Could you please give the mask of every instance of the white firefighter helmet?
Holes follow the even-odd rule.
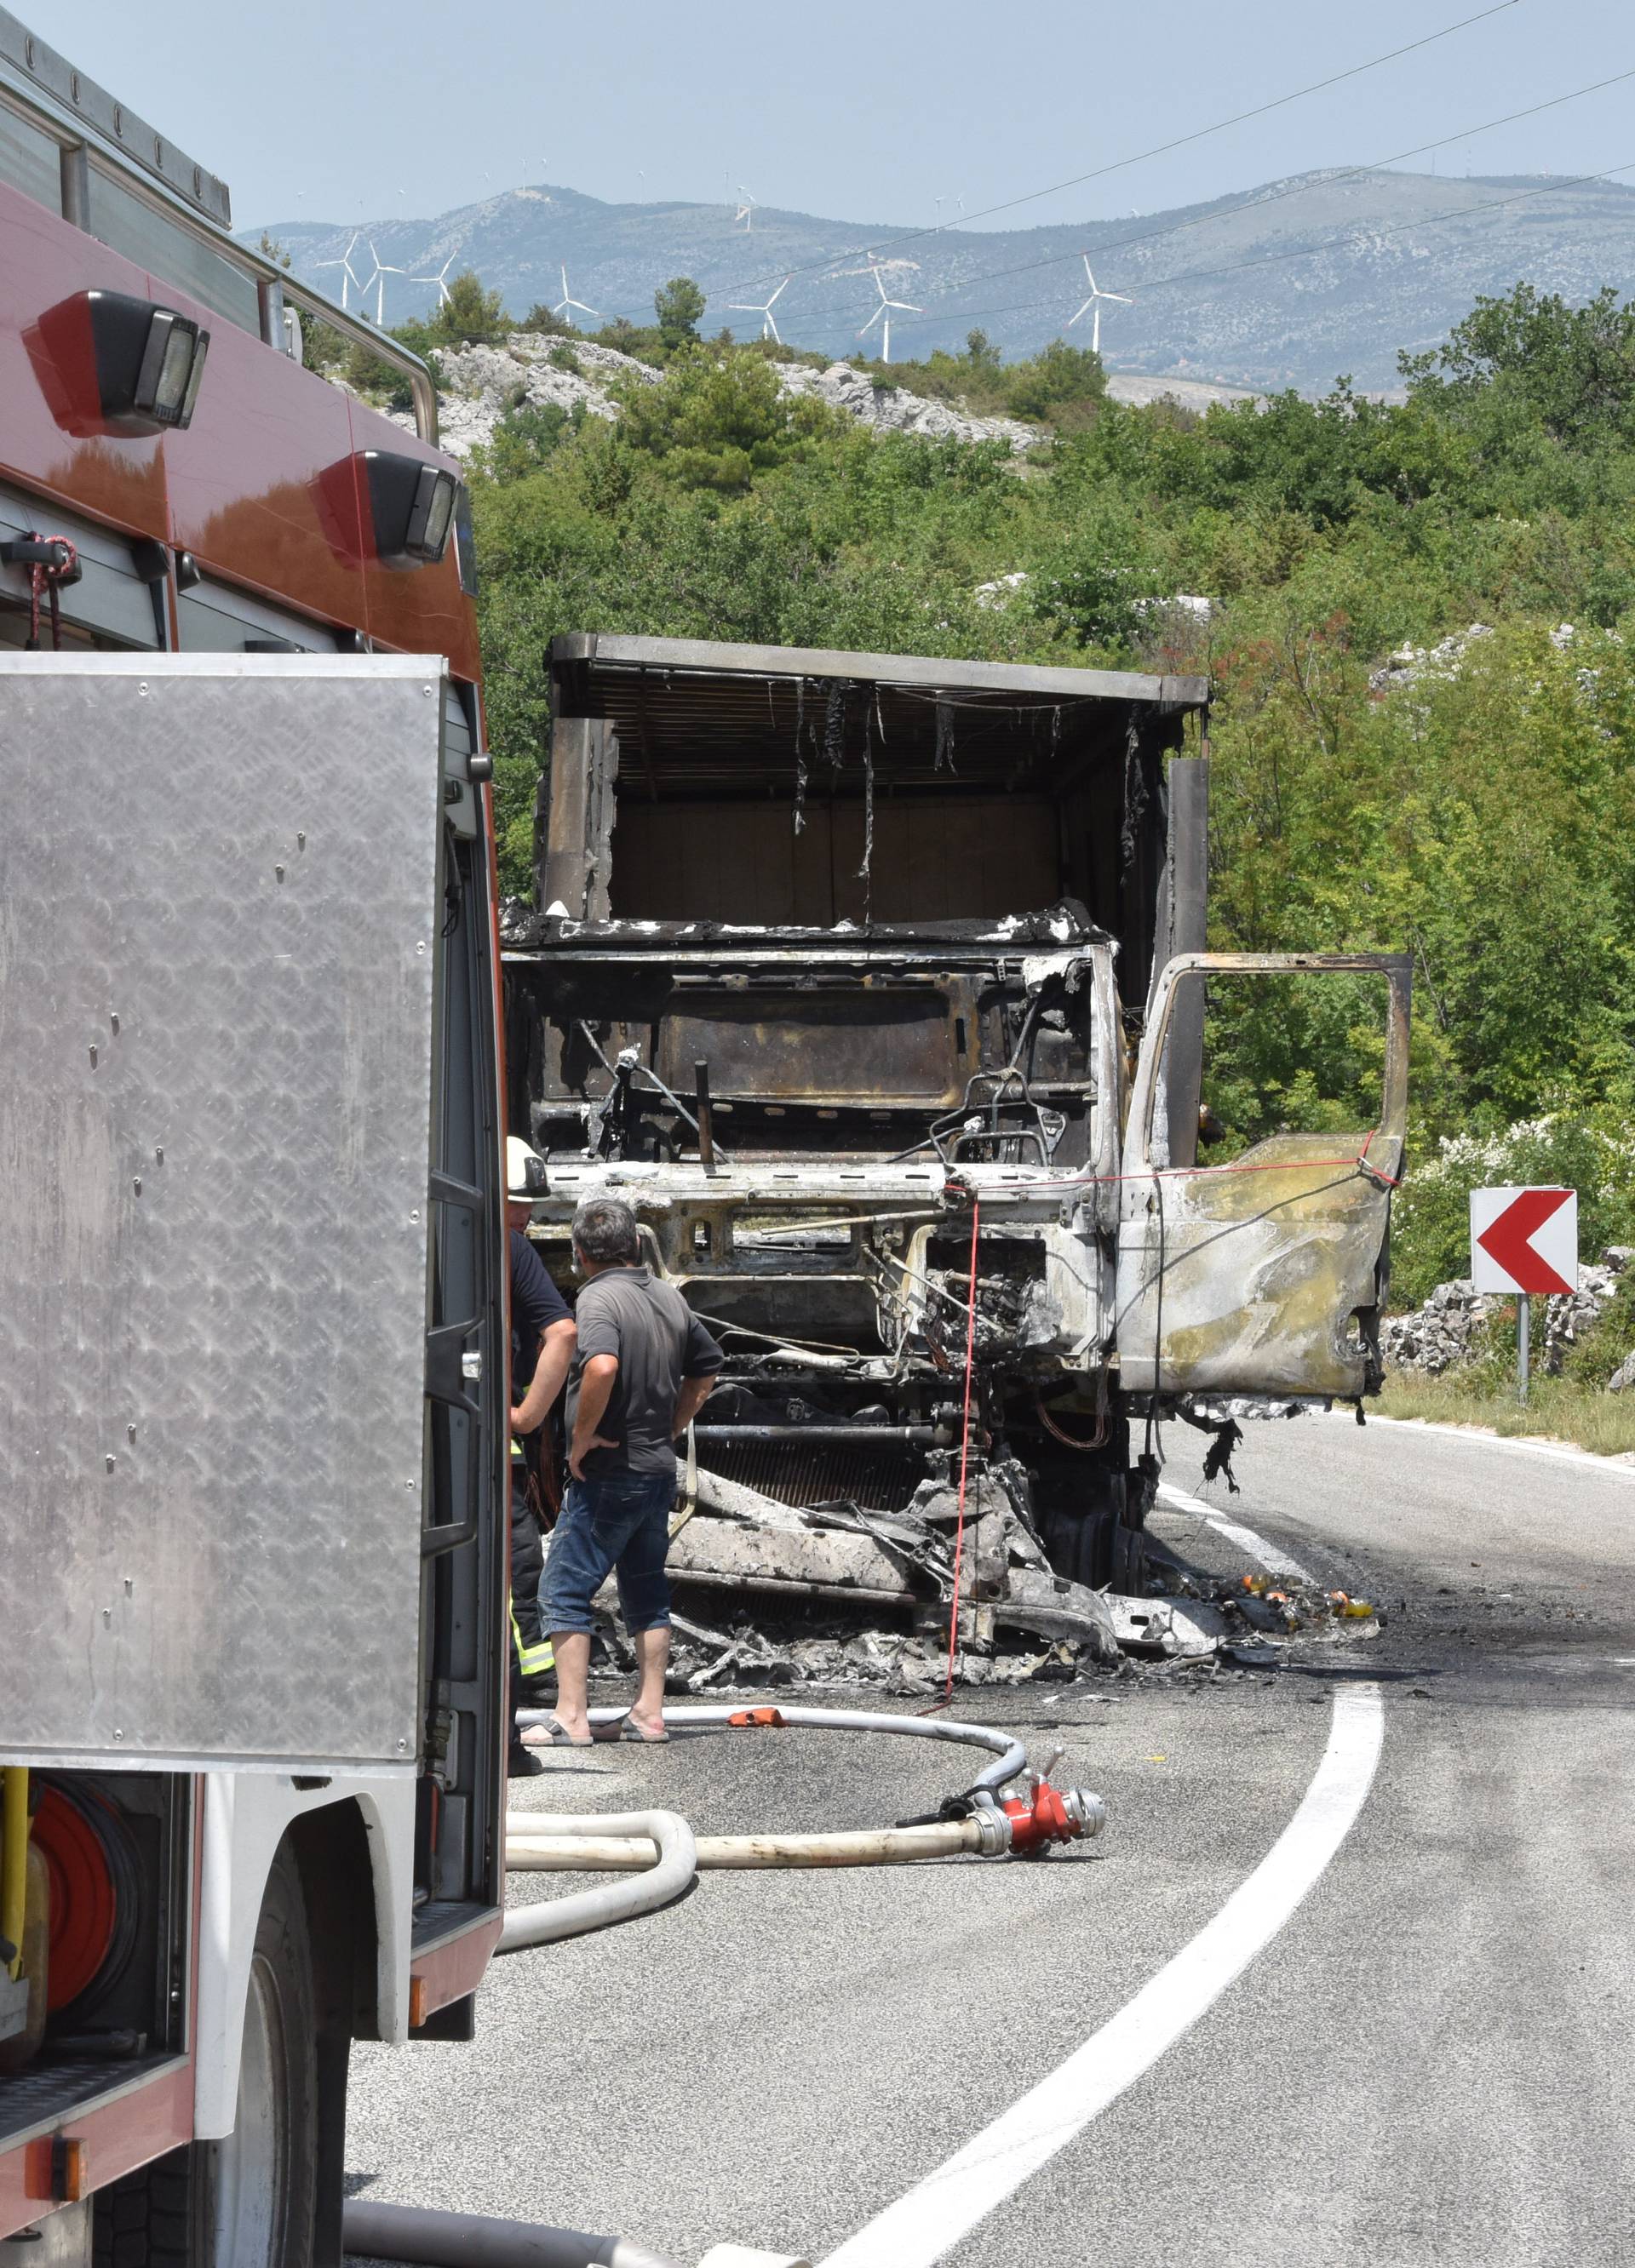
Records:
[[[543,1194],[547,1187],[547,1171],[545,1160],[522,1138],[513,1135],[506,1139],[507,1195],[512,1201],[527,1202]]]

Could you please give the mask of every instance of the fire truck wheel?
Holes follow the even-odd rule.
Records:
[[[287,1843],[275,1858],[258,1925],[247,1999],[237,2120],[230,2137],[176,2151],[98,2194],[94,2221],[94,2268],[312,2268],[317,2147],[318,2073],[313,1949],[297,1865]]]

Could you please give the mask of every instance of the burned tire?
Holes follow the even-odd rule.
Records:
[[[1126,1474],[1108,1463],[1078,1459],[1039,1472],[1036,1495],[1042,1542],[1055,1572],[1091,1588],[1112,1582],[1116,1590],[1128,1587],[1117,1578],[1118,1540],[1123,1532]]]
[[[286,1842],[275,1857],[258,1923],[247,1998],[237,2116],[233,2133],[219,2141],[195,2143],[154,2162],[97,2194],[93,2223],[94,2268],[312,2268],[318,2132],[318,2058],[313,1953],[305,1901],[293,1854]]]
[[[1120,1519],[1113,1527],[1110,1541],[1108,1580],[1115,1594],[1137,1598],[1143,1595],[1145,1575],[1145,1545],[1143,1533]]]

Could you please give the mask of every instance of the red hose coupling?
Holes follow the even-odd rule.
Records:
[[[1066,1842],[1096,1835],[1105,1822],[1105,1807],[1101,1798],[1076,1787],[1059,1790],[1044,1778],[1035,1782],[1028,1795],[1005,1797],[1001,1808],[1010,1822],[1012,1855],[1040,1856],[1052,1842]]]

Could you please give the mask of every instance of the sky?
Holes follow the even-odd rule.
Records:
[[[75,0],[70,9],[11,0],[13,11],[232,188],[235,224],[429,217],[525,183],[566,187],[615,202],[719,201],[746,188],[762,203],[862,223],[1006,226],[1123,216],[1209,198],[1318,166],[1371,164],[1430,143],[1404,169],[1461,175],[1590,172],[1635,160],[1635,79],[1484,133],[1472,129],[1635,66],[1635,19],[1626,0],[1514,0],[1410,55],[1159,155],[1144,154],[1476,15],[1492,0],[1376,0],[1366,10],[1326,0],[1172,0],[1154,8],[1069,0],[939,0],[937,5],[759,0],[281,0],[278,8],[172,0],[158,12],[121,0]]]

